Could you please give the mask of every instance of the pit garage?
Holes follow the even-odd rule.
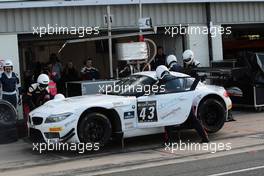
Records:
[[[232,27],[232,31],[231,35],[223,35],[223,53],[224,59],[237,59],[244,56],[247,52],[264,52],[264,24],[245,24],[241,25],[225,25],[226,28],[226,26],[230,26]]]
[[[68,62],[72,62],[78,74],[75,81],[82,81],[80,74],[81,69],[85,60],[92,59],[94,67],[98,69],[100,73],[100,80],[103,80],[118,77],[117,72],[120,72],[126,63],[118,61],[117,56],[117,51],[116,47],[118,43],[137,42],[139,39],[137,34],[139,30],[120,30],[118,31],[113,31],[112,36],[125,34],[129,36],[120,37],[112,39],[112,67],[110,66],[108,40],[104,39],[100,39],[100,37],[104,38],[108,34],[104,31],[100,32],[100,36],[96,35],[87,37],[93,41],[81,42],[83,41],[78,42],[79,37],[70,35],[47,35],[40,38],[38,35],[28,34],[22,34],[18,35],[19,53],[21,69],[23,70],[23,74],[21,74],[22,86],[27,87],[33,75],[40,72],[49,61],[50,54],[56,54],[64,69]],[[157,46],[163,47],[165,54],[176,54],[177,57],[180,58],[185,46],[186,40],[184,35],[179,35],[173,38],[163,33],[164,28],[159,28],[156,34],[148,34],[143,37],[153,40]],[[68,44],[62,48],[67,40],[77,40],[77,42]],[[111,77],[110,68],[114,72]],[[153,46],[150,51],[153,52]],[[178,62],[182,62],[181,58]],[[94,36],[97,39],[93,40]],[[61,92],[65,94],[67,92]]]
[[[223,34],[222,36],[223,54],[223,61],[211,61],[211,68],[201,68],[199,72],[211,73],[210,78],[209,79],[213,80],[212,84],[217,84],[225,87],[228,91],[231,97],[234,107],[240,107],[253,108],[258,111],[264,111],[264,64],[264,28],[263,24],[229,24],[222,27],[226,27],[230,26],[233,32],[229,35]]]
[[[234,88],[236,85],[241,91],[240,95],[234,96],[232,100],[235,105],[239,107],[254,107],[258,111],[262,111],[264,108],[264,64],[264,24],[244,24],[242,25],[232,25],[232,34],[228,36],[223,35],[223,49],[224,61],[226,61],[233,64],[233,68],[232,80],[228,83],[233,89],[231,93],[235,93]]]

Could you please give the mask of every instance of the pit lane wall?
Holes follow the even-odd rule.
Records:
[[[20,65],[19,58],[18,43],[18,39],[16,34],[1,34],[0,37],[0,60],[11,59],[14,65],[14,72],[18,74],[20,80],[21,82],[20,75]],[[23,119],[22,106],[18,106],[18,111],[19,115],[18,117],[19,119]]]

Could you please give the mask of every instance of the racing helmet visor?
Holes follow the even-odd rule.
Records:
[[[41,88],[45,88],[48,87],[48,84],[39,84],[40,89]]]
[[[187,62],[186,63],[191,61],[192,58],[191,57],[183,60],[185,61],[183,62]]]

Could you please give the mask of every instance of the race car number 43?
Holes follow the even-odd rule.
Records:
[[[150,122],[156,122],[158,121],[157,117],[156,102],[157,101],[146,101],[142,102],[138,102],[137,105],[137,109],[138,121],[139,123]]]

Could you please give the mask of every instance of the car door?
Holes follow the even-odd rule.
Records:
[[[164,92],[160,92],[146,96],[142,96],[137,98],[137,126],[140,128],[163,126],[171,125],[175,125],[183,123],[188,117],[192,107],[192,103],[195,95],[195,91],[187,90],[185,86],[186,82],[185,78],[179,78],[168,81],[164,85]]]

